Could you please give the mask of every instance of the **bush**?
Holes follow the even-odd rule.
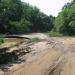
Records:
[[[0,38],[0,44],[4,43],[4,39]]]
[[[64,35],[58,32],[54,32],[52,31],[47,33],[49,34],[47,35],[55,37],[59,36],[57,37],[60,37]]]

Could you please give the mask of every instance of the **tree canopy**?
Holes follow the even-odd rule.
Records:
[[[50,31],[52,29],[53,25],[52,21],[53,17],[52,16],[48,16],[39,10],[36,6],[32,6],[26,3],[22,2],[19,0],[0,0],[0,27],[1,25],[0,29],[0,33],[11,33],[9,34],[13,33],[11,34],[17,34],[31,32],[39,32],[37,31],[43,32]]]
[[[70,2],[72,3],[67,3],[63,8],[62,10],[56,18],[55,21],[55,26],[54,26],[57,32],[61,33],[65,35],[75,35],[75,1]]]

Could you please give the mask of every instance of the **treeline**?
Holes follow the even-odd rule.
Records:
[[[74,0],[70,3],[67,3],[62,9],[62,10],[58,15],[55,20],[54,24],[54,28],[51,30],[54,32],[56,32],[63,35],[75,35],[75,0]]]
[[[0,35],[1,33],[4,34],[2,33],[9,34],[20,34],[34,32],[44,32],[51,31],[50,34],[52,31],[52,35],[56,33],[58,34],[67,35],[75,35],[75,0],[74,0],[70,3],[68,3],[63,7],[61,12],[59,13],[57,17],[49,16],[48,16],[39,10],[37,7],[29,5],[29,4],[22,2],[19,0],[0,0]]]
[[[0,33],[13,34],[30,33],[28,32],[43,32],[50,31],[53,27],[53,23],[54,17],[52,16],[48,16],[39,10],[37,7],[29,5],[29,4],[22,2],[19,0],[0,0]]]

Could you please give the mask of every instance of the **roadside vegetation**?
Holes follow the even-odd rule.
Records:
[[[4,44],[4,39],[2,38],[0,38],[0,46],[3,42]]]
[[[41,40],[38,38],[32,38],[31,41],[32,44],[39,42]]]
[[[64,36],[64,35],[58,32],[52,31],[51,31],[47,33],[49,34],[48,35],[51,37],[60,37]]]
[[[74,0],[70,3],[68,3],[65,5],[64,6],[62,9],[62,10],[55,19],[54,24],[54,26],[52,30],[53,32],[67,36],[74,36],[75,34],[75,0]]]

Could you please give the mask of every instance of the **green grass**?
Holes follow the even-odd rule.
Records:
[[[33,43],[39,42],[41,40],[37,38],[32,38],[31,41]]]
[[[0,46],[3,42],[4,44],[4,39],[2,38],[0,38]]]
[[[11,38],[0,38],[0,45],[3,44],[15,44],[19,42],[23,41],[23,39]]]
[[[63,35],[64,34],[59,34],[61,33],[50,31],[52,32],[48,32],[48,35],[54,37],[62,37]]]

